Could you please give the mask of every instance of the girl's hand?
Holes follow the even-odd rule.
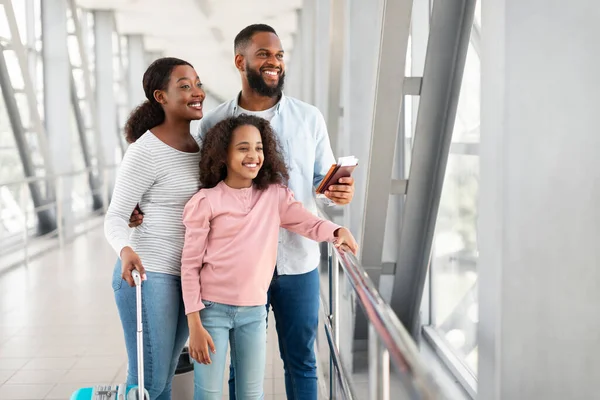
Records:
[[[216,351],[212,338],[206,329],[200,324],[195,326],[194,325],[190,326],[189,351],[190,356],[199,363],[206,364],[211,364],[210,352],[216,353]]]
[[[132,288],[135,284],[131,273],[133,270],[137,270],[142,278],[142,280],[146,280],[146,275],[145,270],[143,266],[139,257],[131,247],[124,247],[121,251],[120,255],[122,263],[122,279],[126,280]]]
[[[337,239],[333,242],[338,249],[343,245],[347,246],[354,255],[356,255],[358,250],[358,245],[355,239],[349,230],[345,228],[340,228],[335,231],[334,235]]]

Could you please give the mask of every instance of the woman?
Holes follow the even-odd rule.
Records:
[[[174,58],[161,58],[152,63],[144,74],[143,87],[147,100],[131,114],[125,128],[127,140],[131,143],[121,163],[112,198],[105,220],[105,236],[120,258],[114,270],[112,285],[124,332],[128,359],[127,385],[137,384],[136,301],[131,273],[135,268],[143,276],[144,360],[145,387],[152,400],[166,400],[171,398],[171,384],[180,354],[188,337],[188,328],[183,304],[180,278],[181,256],[185,231],[182,215],[185,204],[199,190],[199,146],[190,133],[190,121],[203,118],[202,105],[205,95],[200,81],[193,67],[187,62]],[[131,235],[128,226],[130,216],[138,203],[145,214],[144,224],[136,227]]]

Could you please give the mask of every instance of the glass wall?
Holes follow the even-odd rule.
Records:
[[[0,253],[4,255],[30,242],[37,234],[38,212],[34,207],[41,207],[54,216],[57,205],[54,190],[58,184],[54,178],[34,183],[30,186],[24,183],[25,171],[15,137],[20,134],[24,144],[23,151],[31,157],[36,177],[48,176],[38,141],[39,133],[30,110],[26,92],[33,91],[37,109],[44,125],[44,104],[45,100],[41,0],[22,0],[0,5],[0,41],[8,45],[17,40],[23,44],[22,53],[19,46],[5,46],[2,51],[7,66],[9,79],[2,82],[0,89],[16,100],[17,111],[10,119],[4,98],[0,97]],[[71,195],[60,204],[68,205],[69,224],[77,224],[87,221],[98,207],[103,188],[91,188],[92,176],[85,168],[98,168],[98,133],[94,123],[95,109],[95,53],[94,20],[92,12],[78,8],[73,11],[67,8],[67,45],[74,87],[74,92],[71,98],[69,144],[72,150],[70,165],[73,172],[61,182]],[[115,54],[115,92],[119,101],[117,113],[120,137],[125,117],[129,110],[125,110],[127,92],[123,69],[127,62],[122,51],[124,40],[115,30],[113,39]],[[40,204],[33,204],[30,189],[35,186],[40,190]],[[120,160],[125,145],[121,144],[115,151],[115,160]],[[11,121],[22,125],[23,129],[13,129]],[[16,22],[17,33],[11,31],[12,19]],[[32,87],[26,87],[26,76],[31,78]],[[57,231],[47,232],[49,237],[56,236]],[[101,172],[96,170],[93,174],[96,180]],[[43,132],[48,138],[52,132]],[[89,74],[84,74],[84,67],[88,70]],[[24,64],[19,63],[20,59],[25,60]]]
[[[477,334],[478,312],[477,287],[477,267],[478,259],[477,230],[479,179],[479,163],[478,146],[480,139],[480,64],[479,47],[480,7],[478,3],[468,51],[449,157],[447,165],[437,221],[430,268],[430,321],[445,343],[474,376],[477,371]]]
[[[25,178],[23,166],[13,128],[15,123],[23,127],[23,138],[28,147],[34,166],[43,177],[43,162],[35,129],[32,125],[29,106],[25,91],[24,73],[30,73],[36,96],[39,92],[37,84],[40,82],[38,72],[41,45],[41,17],[39,0],[23,0],[0,6],[0,40],[3,44],[2,53],[9,75],[5,87],[0,87],[0,182],[11,183],[7,185],[0,185],[0,246],[3,250],[22,238],[25,225],[29,228],[34,228],[35,224],[34,218],[26,219],[23,209],[31,210],[33,206],[29,192],[13,182]],[[19,42],[24,46],[26,63],[23,70],[14,47],[9,46]],[[15,102],[17,112],[13,115],[9,115],[4,95],[10,96]],[[16,22],[17,32],[12,32],[10,21]]]

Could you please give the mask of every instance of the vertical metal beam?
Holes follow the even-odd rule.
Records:
[[[411,121],[409,131],[406,132],[407,139],[405,141],[408,149],[405,153],[407,159],[407,163],[410,164],[410,159],[415,130],[420,98],[420,94],[422,85],[422,79],[426,55],[430,25],[431,9],[430,0],[415,0],[413,7],[413,14],[411,28],[411,75],[419,80],[418,91],[418,95],[414,95],[407,101],[411,101],[410,117]],[[429,301],[431,290],[431,276],[426,277],[422,307],[421,322],[424,324],[432,324],[431,320],[433,303]],[[399,239],[396,245],[396,250],[398,250]],[[406,194],[406,190],[402,193]]]
[[[45,130],[44,129],[37,105],[37,99],[31,75],[28,73],[27,52],[21,41],[14,11],[11,0],[0,0],[0,4],[3,4],[12,39],[10,44],[17,57],[22,75],[30,118],[30,123],[29,130],[35,132],[43,162],[45,171],[47,175],[53,175],[53,166]]]
[[[80,68],[83,74],[83,80],[85,95],[83,99],[87,105],[90,113],[91,126],[85,126],[83,136],[80,129],[80,137],[87,136],[90,132],[94,142],[93,148],[89,140],[81,140],[81,145],[87,147],[83,150],[86,166],[90,170],[88,179],[92,195],[92,206],[94,210],[102,209],[102,190],[103,168],[106,164],[103,148],[103,140],[107,131],[101,128],[95,94],[92,85],[92,77],[88,52],[90,35],[87,14],[82,11],[82,18],[80,18],[75,0],[67,0],[70,9],[81,62]],[[110,83],[95,81],[95,89],[101,91],[112,90],[112,75]],[[109,33],[109,45],[108,60],[100,60],[100,62],[109,62],[111,66],[110,70],[112,74],[112,38]],[[99,46],[95,37],[95,49]],[[106,46],[102,40],[99,47]],[[105,57],[106,51],[99,56]],[[98,164],[94,166],[94,158]],[[95,57],[96,65],[99,60]],[[112,127],[112,123],[107,125]],[[94,20],[94,29],[96,25]]]
[[[26,132],[23,126],[18,105],[16,101],[13,87],[11,81],[4,54],[5,47],[0,42],[0,86],[3,98],[6,106],[7,112],[22,165],[25,177],[30,178],[36,176],[34,163],[33,163],[29,147],[26,140]],[[42,234],[54,230],[56,226],[54,216],[52,210],[47,209],[37,212],[39,222],[38,227],[39,234]],[[29,182],[29,190],[34,207],[40,207],[48,203],[42,195],[40,187],[40,182]]]
[[[160,51],[147,51],[145,52],[146,60],[146,65],[149,65],[156,60],[162,57],[163,57],[163,53]]]
[[[119,72],[118,84],[121,96],[115,96],[117,99],[117,134],[118,140],[121,150],[121,155],[125,153],[126,147],[125,139],[122,134],[124,129],[122,118],[127,111],[129,111],[128,104],[129,104],[128,95],[127,70],[125,67],[125,56],[123,53],[123,47],[121,44],[122,37],[117,30],[116,19],[113,12],[113,25],[117,39],[116,48],[118,60],[118,74]]]
[[[89,147],[88,138],[86,134],[86,128],[84,118],[77,93],[77,89],[75,81],[72,73],[70,79],[71,96],[71,100],[75,121],[79,135],[80,145],[81,145],[82,157],[87,168],[91,165],[91,156],[89,153]]]
[[[297,9],[295,13],[296,15],[296,22],[298,27],[296,32],[294,35],[294,46],[291,53],[286,53],[286,57],[289,57],[289,69],[287,64],[286,67],[286,78],[288,83],[286,83],[286,94],[302,99],[303,94],[302,83],[302,57],[303,45],[302,22],[301,24],[302,16],[302,9]]]
[[[427,47],[430,25],[431,5],[429,0],[415,0],[413,7],[413,14],[411,28],[411,75],[414,77],[422,77],[423,73]],[[412,119],[410,136],[414,139],[414,130],[416,125],[417,115],[420,97],[416,95],[411,97],[411,121]],[[422,83],[422,78],[419,83],[419,95]]]
[[[381,267],[386,220],[391,187],[392,171],[404,92],[405,67],[412,10],[412,0],[387,0],[384,5],[383,21],[377,78],[375,107],[373,117],[372,134],[368,172],[362,240],[362,263],[377,286],[379,283],[379,274]]]
[[[34,92],[36,92],[37,86],[37,62],[36,39],[35,3],[36,0],[25,0],[26,28],[27,56],[28,65]]]
[[[393,284],[393,278],[397,257],[398,243],[400,236],[403,215],[405,196],[406,190],[399,195],[390,196],[385,224],[385,233],[382,254],[382,268],[379,286],[379,290],[384,300],[389,302],[391,296]],[[400,117],[398,127],[398,132],[395,151],[394,163],[392,171],[392,188],[396,188],[407,182],[405,165],[406,159],[405,153],[406,123],[406,118],[405,105],[407,100],[406,96],[400,108]]]
[[[329,308],[327,317],[330,321],[333,332],[333,342],[336,348],[340,350],[340,315],[339,311],[340,307],[339,303],[340,297],[340,268],[338,259],[336,254],[333,250],[331,246],[327,246],[328,258],[329,292]],[[337,398],[337,381],[334,366],[334,357],[330,355],[329,381],[330,394],[329,399],[333,399]]]
[[[82,153],[82,157],[87,168],[91,168],[92,164],[91,160],[90,149],[85,122],[81,108],[75,81],[72,73],[70,85],[71,91],[71,101],[76,125]],[[93,193],[92,192],[93,209],[96,210],[102,207],[102,195],[100,192],[101,185],[99,182],[97,177],[91,169],[88,173],[88,182]]]
[[[341,114],[341,92],[343,69],[345,33],[346,4],[347,0],[331,0],[329,31],[329,83],[328,104],[327,109],[328,115],[327,122],[331,146],[335,154],[339,154],[340,150],[339,145],[339,129]]]
[[[348,206],[348,223],[358,241],[362,243],[367,178],[372,132],[372,122],[377,78],[378,56],[380,52],[382,17],[384,0],[371,1],[357,0],[348,0],[347,20],[344,64],[347,70],[343,91],[344,114],[343,118],[344,134],[348,143],[348,152],[360,160],[361,165],[354,173],[356,189],[354,199]],[[349,315],[346,319],[352,321],[354,331],[350,341],[343,334],[342,339],[344,355],[348,360],[348,368],[364,368],[368,362],[368,325],[362,309],[354,304],[348,304],[342,309]],[[372,277],[376,283],[379,278]]]
[[[343,94],[344,113],[343,117],[344,135],[349,143],[348,148],[349,154],[355,155],[360,160],[361,166],[355,170],[354,175],[356,189],[354,199],[348,206],[350,213],[350,227],[359,242],[362,242],[362,233],[364,218],[364,205],[366,194],[367,174],[371,137],[372,121],[375,97],[376,76],[381,32],[383,0],[368,2],[357,0],[349,0],[347,15],[348,21],[345,34],[347,38],[345,45],[344,64],[347,71],[345,78]]]
[[[478,57],[481,58],[481,29],[479,25],[475,21],[472,28],[471,39],[470,39],[474,49]]]
[[[85,99],[89,106],[92,126],[88,128],[92,129],[95,147],[96,151],[91,153],[95,153],[98,163],[101,168],[104,164],[104,155],[102,151],[102,145],[101,132],[98,123],[96,104],[92,87],[92,76],[90,70],[90,65],[88,56],[87,35],[87,30],[83,28],[87,25],[87,21],[80,21],[75,0],[68,0],[69,9],[70,8],[76,36],[81,63],[80,67],[83,73],[83,77],[85,94]],[[92,188],[93,191],[98,188]],[[98,86],[97,81],[95,86]]]
[[[290,49],[288,44],[287,53],[286,51],[285,56],[286,68],[285,66],[286,82],[285,91],[288,96],[296,97],[294,87],[296,84],[296,80],[294,76],[295,71],[294,64],[294,54],[298,43],[297,40],[297,31],[291,34],[291,41],[293,44],[293,48]]]
[[[45,124],[48,136],[55,174],[63,174],[73,171],[71,119],[70,94],[69,90],[70,84],[71,67],[67,44],[67,3],[63,0],[45,0],[41,2],[42,26],[42,36],[43,42],[42,51],[44,71],[44,96]],[[64,226],[67,232],[71,231],[72,227],[69,221],[72,217],[70,200],[71,196],[72,180],[65,180],[61,188],[61,193],[56,192],[56,200],[61,199],[66,203],[62,205],[64,220],[56,222],[60,226]]]
[[[373,325],[369,324],[369,351],[369,398],[372,400],[390,400],[390,364],[389,353],[388,351],[381,342]]]
[[[128,51],[128,68],[127,72],[128,92],[129,108],[133,109],[145,100],[145,96],[143,91],[142,82],[143,75],[145,71],[144,46],[142,35],[127,35]]]
[[[313,51],[312,61],[314,74],[313,83],[314,100],[312,104],[318,108],[324,116],[328,116],[328,95],[330,88],[330,83],[331,75],[329,74],[330,68],[330,43],[331,37],[330,33],[331,25],[331,10],[334,0],[319,0],[314,2],[314,17],[313,30],[314,38],[312,47]],[[337,154],[337,149],[333,147],[334,154]]]
[[[301,57],[296,60],[300,62],[302,74],[302,85],[303,93],[302,100],[311,104],[314,104],[314,78],[315,72],[314,68],[315,24],[315,16],[316,0],[304,0],[301,12],[301,28],[303,37],[302,42],[302,52]]]
[[[144,61],[145,65],[150,65],[152,62],[154,58],[154,52],[144,51]]]
[[[471,28],[474,16],[475,0],[435,1],[433,8],[420,103],[417,117],[414,143],[404,213],[404,222],[401,230],[397,266],[391,303],[392,307],[400,319],[415,338],[419,337],[419,311],[427,269],[430,259],[432,243],[449,149],[452,136]]]
[[[116,163],[115,156],[115,152],[119,147],[117,125],[117,108],[116,97],[114,93],[114,86],[115,78],[113,60],[114,62],[113,36],[114,28],[114,16],[112,11],[102,10],[93,11],[94,20],[95,64],[96,97],[95,100],[96,109],[95,109],[98,131],[97,137],[100,139],[100,147],[97,151],[102,152],[105,165],[111,165]],[[112,182],[104,182],[110,187],[112,187]]]

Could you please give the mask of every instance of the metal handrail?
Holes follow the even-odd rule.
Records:
[[[29,251],[32,236],[38,239],[56,237],[60,247],[64,247],[65,233],[65,227],[62,222],[66,210],[63,209],[63,186],[65,179],[92,173],[104,176],[102,187],[98,190],[91,189],[89,193],[92,197],[98,195],[103,198],[103,209],[89,213],[86,218],[106,211],[109,195],[108,179],[109,173],[117,169],[118,163],[101,167],[90,167],[68,172],[43,176],[28,177],[0,183],[0,187],[18,187],[19,206],[23,214],[23,230],[5,237],[0,231],[0,242],[4,246],[10,241],[10,253],[23,250],[23,263],[28,264],[31,255]],[[44,211],[54,210],[56,211],[56,227],[42,235],[30,235],[32,230],[29,226],[30,219],[29,213],[35,214]],[[55,195],[48,199],[42,204],[29,208],[28,204],[30,185],[40,181],[45,182],[54,189]],[[21,237],[21,241],[13,241],[13,238]]]
[[[339,322],[339,276],[340,266],[345,273],[370,324],[369,337],[369,378],[371,399],[389,400],[389,359],[393,362],[400,374],[408,399],[435,400],[443,398],[437,384],[421,360],[418,348],[391,308],[381,297],[377,289],[356,257],[349,252],[329,244],[329,306],[325,321],[325,331],[330,352],[330,399],[336,399],[338,387],[343,400],[357,400],[349,375],[343,367],[339,352],[340,327]],[[39,180],[54,180],[58,188],[64,178],[92,172],[93,168],[86,168],[81,170],[44,177],[33,177],[0,184],[2,186],[21,184],[23,200],[27,184]],[[57,228],[53,233],[58,235],[60,246],[64,245],[62,227],[59,223]],[[24,236],[25,263],[27,262],[28,230],[25,225]],[[58,198],[51,202],[57,205],[59,216],[63,211],[60,206],[62,199]],[[106,173],[117,165],[104,167],[99,173]],[[320,307],[325,310],[322,298]]]
[[[354,393],[354,390],[348,378],[348,375],[344,369],[336,342],[335,335],[335,331],[330,317],[326,316],[324,323],[325,331],[327,340],[330,350],[330,370],[334,369],[339,372],[336,375],[338,383],[342,391],[342,397],[346,400],[353,400],[357,398]],[[333,375],[330,373],[330,388],[333,387]],[[321,297],[321,309],[325,311],[325,307],[323,303],[323,299]],[[330,395],[330,399],[334,397]]]
[[[340,267],[345,274],[369,322],[369,392],[371,400],[390,400],[389,364],[391,359],[399,374],[406,396],[399,398],[400,394],[394,393],[394,399],[436,400],[445,398],[433,376],[421,360],[419,350],[409,334],[389,305],[383,300],[376,287],[357,258],[352,253],[329,244],[328,248],[329,280],[329,309],[325,319],[325,329],[330,352],[330,399],[338,399],[336,381],[339,385],[341,398],[349,400],[356,399],[349,375],[344,370],[340,361],[339,350],[339,275]],[[326,310],[322,300],[322,309]],[[336,378],[332,377],[335,371]],[[321,214],[325,214],[321,208]]]
[[[55,174],[44,176],[36,176],[11,180],[13,181],[0,182],[0,186],[12,186],[20,184],[26,184],[40,181],[55,180],[58,178],[63,178],[80,175],[86,173],[99,171],[99,168],[95,167],[87,167],[82,169]],[[103,167],[99,172],[103,172],[117,168],[119,164],[111,164]]]
[[[432,375],[421,360],[420,352],[411,337],[389,305],[383,300],[374,284],[356,257],[351,253],[334,247],[340,265],[344,271],[370,323],[402,377],[403,383],[411,399],[439,399],[443,398],[439,387]]]

